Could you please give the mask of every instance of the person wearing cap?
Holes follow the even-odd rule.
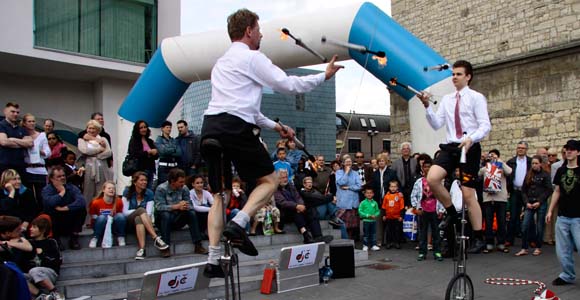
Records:
[[[563,285],[572,284],[576,277],[574,259],[574,249],[580,249],[580,200],[580,168],[578,168],[578,157],[580,149],[580,141],[576,140],[569,140],[564,147],[566,150],[566,164],[557,170],[553,182],[555,186],[550,205],[546,218],[546,223],[550,223],[553,218],[554,207],[558,206],[558,217],[556,223],[556,253],[563,270],[559,275],[552,283],[554,285]]]

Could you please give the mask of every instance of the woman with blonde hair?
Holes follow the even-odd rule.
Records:
[[[26,188],[21,182],[21,178],[17,171],[13,169],[7,169],[1,174],[0,181],[0,187],[3,191],[0,191],[0,215],[5,215],[19,217],[22,221],[21,231],[25,231],[29,224],[38,214],[38,209],[31,190]]]
[[[116,186],[114,182],[110,181],[103,182],[101,193],[91,202],[89,213],[93,223],[94,233],[89,243],[89,248],[94,248],[97,246],[99,239],[103,238],[102,245],[103,248],[110,248],[112,245],[112,241],[108,244],[105,238],[108,219],[109,216],[113,217],[111,229],[116,236],[117,236],[118,246],[125,246],[126,218],[123,212],[123,203],[120,197],[116,193]]]
[[[129,230],[135,228],[138,246],[138,250],[135,257],[136,260],[141,260],[145,258],[146,254],[145,250],[146,236],[146,232],[150,235],[154,241],[154,246],[161,251],[169,249],[169,247],[155,231],[152,224],[151,217],[153,213],[154,199],[154,195],[153,191],[147,188],[148,182],[147,174],[141,171],[137,171],[132,176],[131,181],[131,185],[125,188],[122,198],[123,206],[123,213],[127,218]]]
[[[82,155],[79,159],[84,163],[85,170],[83,195],[87,202],[87,208],[91,206],[91,201],[103,187],[105,181],[114,179],[108,168],[107,160],[112,154],[108,141],[99,135],[102,128],[101,124],[94,120],[87,121],[86,132],[85,138],[78,138],[78,148]]]
[[[36,120],[32,114],[28,113],[22,117],[22,126],[33,139],[33,147],[27,149],[27,152],[25,157],[26,167],[26,173],[22,174],[24,183],[31,191],[37,203],[38,207],[42,209],[43,203],[41,195],[42,189],[46,186],[48,174],[45,163],[45,159],[50,158],[51,152],[46,135],[42,134],[35,130]]]

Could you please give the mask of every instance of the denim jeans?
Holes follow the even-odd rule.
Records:
[[[513,190],[510,199],[510,220],[508,224],[508,229],[506,239],[509,242],[513,245],[515,239],[520,232],[521,228],[520,216],[523,206],[523,201],[522,194],[521,190]]]
[[[507,203],[499,201],[489,201],[483,203],[483,207],[485,219],[486,226],[485,231],[486,244],[494,245],[493,221],[494,213],[495,213],[497,221],[497,230],[496,235],[497,241],[497,245],[504,244],[506,235],[506,207]]]
[[[363,245],[370,247],[375,246],[376,244],[376,221],[363,221],[363,231],[364,235],[363,240]]]
[[[580,218],[571,218],[559,216],[556,222],[556,253],[563,270],[559,277],[567,282],[573,282],[576,276],[575,272],[574,253],[574,249],[580,249]]]
[[[192,209],[187,211],[161,211],[157,213],[156,222],[160,229],[162,238],[167,244],[171,244],[171,229],[180,229],[187,224],[191,239],[193,243],[201,242],[201,236],[200,232],[196,213]]]
[[[113,234],[119,237],[125,237],[126,233],[126,224],[127,220],[125,216],[121,213],[116,213],[113,218],[112,228]],[[96,219],[94,225],[94,237],[99,238],[99,239],[103,237],[107,221],[107,215],[99,215]]]
[[[539,206],[538,209],[530,209],[526,208],[524,214],[524,219],[522,225],[522,249],[528,249],[530,241],[535,241],[537,249],[542,247],[544,229],[545,225],[545,219],[547,208],[547,203],[545,202]],[[536,215],[536,221],[534,221],[534,215]]]
[[[337,213],[338,209],[334,203],[330,202],[316,207],[319,217],[320,220],[329,220],[336,216],[336,211]],[[341,239],[349,239],[345,224],[341,224],[339,230],[340,228],[341,234]]]
[[[438,225],[439,223],[438,217],[436,212],[426,212],[424,211],[422,215],[419,216],[420,221],[419,240],[419,254],[427,254],[427,248],[428,230],[431,230],[433,249],[434,253],[440,253],[440,243],[441,237]]]

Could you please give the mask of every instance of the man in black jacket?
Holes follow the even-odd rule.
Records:
[[[199,138],[193,132],[188,129],[188,123],[184,120],[179,120],[177,123],[177,127],[179,134],[175,139],[176,139],[178,145],[181,149],[182,154],[181,159],[178,163],[178,168],[179,168],[185,171],[187,176],[197,175],[201,162],[201,156],[200,151]]]
[[[520,236],[521,228],[520,216],[523,206],[522,187],[527,173],[531,166],[531,158],[527,155],[528,143],[524,141],[520,141],[517,145],[516,152],[516,156],[507,161],[508,166],[512,167],[512,172],[509,178],[507,178],[508,192],[510,194],[509,203],[510,210],[508,214],[509,221],[506,239],[506,244],[513,245],[516,236]]]

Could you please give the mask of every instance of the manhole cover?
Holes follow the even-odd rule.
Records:
[[[377,270],[387,270],[391,269],[396,268],[396,266],[388,264],[381,263],[377,263],[375,264],[369,265],[368,268],[369,268]]]

